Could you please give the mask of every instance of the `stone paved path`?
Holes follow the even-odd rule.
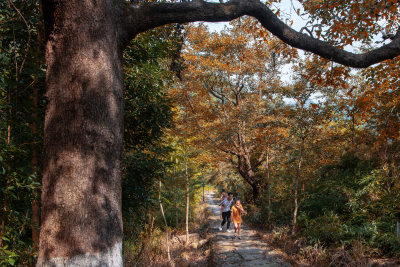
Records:
[[[252,266],[277,267],[279,266],[290,267],[291,265],[283,261],[276,252],[261,240],[255,231],[249,229],[244,225],[242,225],[242,240],[233,239],[234,233],[226,232],[226,225],[223,230],[219,232],[218,228],[221,221],[219,218],[220,208],[217,203],[219,202],[213,192],[208,192],[205,196],[210,212],[210,220],[211,232],[213,233],[211,250],[212,250],[211,266],[224,267],[236,267],[243,266],[248,267]],[[233,229],[233,223],[231,223],[231,229]]]

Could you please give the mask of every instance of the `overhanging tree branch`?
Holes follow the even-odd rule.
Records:
[[[307,35],[296,31],[280,20],[273,12],[270,8],[258,0],[231,0],[226,3],[210,3],[199,0],[195,1],[178,3],[144,3],[140,5],[126,4],[125,17],[123,21],[124,27],[122,38],[125,40],[132,38],[137,34],[156,27],[171,23],[182,23],[198,21],[216,22],[223,21],[229,21],[244,15],[248,15],[255,18],[269,31],[284,42],[294,47],[311,52],[329,60],[348,66],[358,68],[364,68],[388,59],[392,59],[400,54],[400,37],[397,33],[392,41],[388,44],[364,53],[358,54],[349,52],[334,46],[327,42],[319,40]]]
[[[125,24],[134,34],[140,33],[152,28],[172,23],[182,23],[198,21],[218,22],[223,21],[229,21],[244,15],[249,15],[245,13],[252,6],[247,4],[253,1],[232,0],[224,4],[210,3],[198,0],[196,1],[177,3],[144,3],[140,5],[127,4]]]

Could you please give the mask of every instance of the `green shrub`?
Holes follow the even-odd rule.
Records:
[[[305,216],[299,216],[299,223],[300,235],[307,238],[311,244],[316,244],[321,243],[324,245],[329,246],[333,244],[338,244],[342,237],[342,230],[341,226],[342,224],[338,216],[332,212],[328,212],[322,216],[313,219],[309,219]]]

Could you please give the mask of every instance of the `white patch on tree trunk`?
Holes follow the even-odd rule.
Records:
[[[104,251],[96,253],[88,253],[74,256],[71,258],[55,258],[37,263],[36,267],[96,267],[100,266],[109,267],[123,267],[122,252],[122,242],[119,242],[112,247]]]

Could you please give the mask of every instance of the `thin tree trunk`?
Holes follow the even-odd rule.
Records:
[[[39,231],[40,221],[39,210],[40,212],[39,200],[38,202],[35,198],[32,203],[32,223],[33,223],[31,228],[32,230],[32,236],[33,246],[37,248],[39,244],[39,236],[40,232]]]
[[[186,244],[184,245],[188,245],[189,243],[189,206],[190,202],[189,185],[189,181],[187,165],[187,160],[185,157],[185,168],[186,186],[186,218],[185,222],[186,234]]]
[[[189,209],[190,201],[189,182],[188,170],[187,145],[187,128],[185,130],[184,151],[185,169],[186,189],[186,213],[185,220],[186,236],[186,240],[185,245],[187,246],[189,243]],[[186,108],[185,113],[185,123],[186,127],[187,127],[188,113]]]
[[[295,234],[296,232],[297,217],[298,209],[298,189],[301,172],[302,163],[303,159],[303,154],[304,140],[303,138],[300,149],[299,158],[296,174],[294,186],[294,209],[293,214],[292,233]]]
[[[5,227],[7,219],[8,207],[8,192],[9,182],[10,166],[10,162],[7,162],[6,179],[3,202],[1,221],[0,232],[0,246],[4,245],[3,244],[3,237],[5,233]],[[8,91],[7,98],[7,103],[9,107],[8,110],[9,115],[7,129],[7,135],[6,146],[9,146],[11,142],[11,118],[12,114],[11,101],[11,93],[12,92]]]
[[[38,151],[36,143],[37,128],[38,106],[38,90],[35,86],[33,89],[33,97],[32,102],[33,106],[32,115],[32,122],[31,129],[33,138],[32,147],[32,157],[31,161],[32,167],[32,172],[37,176],[39,167],[38,166]],[[32,239],[34,247],[38,248],[39,242],[39,233],[40,219],[39,213],[40,207],[39,202],[37,199],[37,194],[39,193],[35,189],[33,193],[34,198],[32,202],[32,227],[31,225],[32,233]],[[36,63],[40,65],[39,60],[40,46],[38,49],[38,58]],[[40,43],[40,37],[38,41]]]
[[[292,233],[295,234],[296,232],[297,215],[298,209],[298,177],[297,175],[295,179],[294,190],[294,205],[293,218],[292,229]]]
[[[204,193],[205,188],[204,190],[204,184],[202,185],[203,189],[203,198],[202,196],[203,200],[204,203],[205,200],[205,196],[204,195],[205,191]]]
[[[178,220],[178,208],[176,205],[175,214],[175,227],[177,227],[179,223]]]
[[[271,187],[270,174],[269,157],[269,150],[270,152],[269,143],[267,149],[266,161],[267,179],[267,184],[268,202],[268,217],[267,215],[268,223],[268,224],[271,229],[271,216],[272,212],[271,199]]]
[[[179,194],[176,194],[176,213],[175,211],[176,215],[176,227],[180,226],[179,225],[179,203],[180,199]],[[174,166],[174,177],[176,174],[176,166]]]
[[[2,211],[1,222],[0,242],[0,246],[4,245],[3,244],[3,237],[5,234],[5,227],[7,219],[8,213],[8,193],[9,179],[9,175],[10,169],[8,165],[7,167],[7,171],[5,189],[4,194]]]
[[[46,81],[46,96],[48,100],[45,117],[44,134],[44,160],[42,186],[42,206],[39,251],[37,266],[122,266],[122,242],[121,181],[123,133],[124,89],[122,65],[122,51],[123,45],[118,42],[120,19],[123,15],[123,2],[109,0],[89,1],[79,1],[75,0],[63,1],[43,0],[43,12],[46,29],[46,62],[47,66]]]
[[[355,149],[355,145],[354,140],[355,142],[354,138],[355,140],[355,115],[353,110],[352,115],[352,149]]]
[[[179,197],[178,195],[180,194],[175,194],[175,227],[178,227],[179,222],[178,219],[178,207]],[[174,179],[176,176],[176,167],[174,164],[173,173]]]
[[[31,228],[32,232],[32,236],[33,246],[38,249],[39,243],[39,234],[40,218],[39,214],[40,210],[40,205],[36,194],[38,194],[37,190],[33,191],[34,198],[32,202],[32,224]],[[32,154],[32,167],[33,171],[37,176],[38,164],[37,151],[37,147],[33,143]],[[36,123],[35,121],[32,125],[32,133],[34,137],[36,134]],[[36,94],[34,93],[34,102],[38,103],[35,100],[37,100],[37,89],[36,91]],[[35,112],[37,111],[34,111],[34,121],[35,119]]]
[[[166,239],[167,251],[168,259],[169,263],[171,261],[170,250],[169,241],[169,237],[168,224],[166,219],[165,216],[161,199],[161,188],[162,184],[160,179],[159,184],[159,196],[158,201],[159,199],[160,208],[163,218],[166,228]]]
[[[3,244],[3,239],[2,239],[5,233],[5,225],[6,215],[7,207],[4,203],[3,205],[3,209],[1,221],[1,225],[0,240],[0,248]],[[6,200],[5,196],[4,199],[5,200]]]

